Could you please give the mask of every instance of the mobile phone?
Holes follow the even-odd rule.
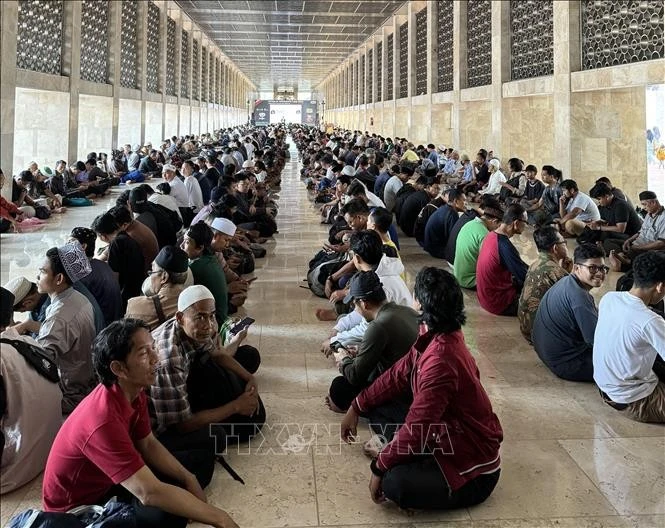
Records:
[[[255,319],[254,319],[250,317],[246,317],[240,321],[234,326],[229,330],[233,334],[237,334],[244,330],[244,329],[248,327],[255,322]]]
[[[348,352],[348,349],[342,345],[339,341],[334,341],[336,342],[331,343],[330,348],[335,351],[339,351],[340,349]]]

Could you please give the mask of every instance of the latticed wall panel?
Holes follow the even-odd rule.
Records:
[[[387,48],[386,51],[386,89],[385,100],[392,100],[394,96],[394,35],[390,34],[387,38],[386,43]]]
[[[181,33],[181,67],[180,90],[180,96],[186,98],[190,97],[189,96],[188,82],[191,77],[189,50],[189,35],[187,31],[183,29]]]
[[[663,25],[664,21],[664,4],[662,0],[620,1],[590,1],[586,0],[582,2],[581,17],[582,43],[582,68],[586,70],[657,59],[665,58]]]
[[[453,60],[453,0],[438,0],[437,5],[437,45],[438,49],[437,62],[437,92],[453,91],[453,77],[454,73]]]
[[[491,4],[490,0],[468,0],[467,9],[467,87],[473,87],[491,84],[492,74],[492,47]]]
[[[383,91],[382,80],[383,82],[383,42],[378,42],[376,49],[377,74],[376,97],[375,101],[380,102],[382,101]]]
[[[223,87],[222,80],[222,63],[219,57],[216,60],[216,88],[217,86],[216,94],[216,98],[215,100],[217,104],[222,104],[222,99],[221,101]]]
[[[156,93],[159,92],[160,52],[160,33],[159,29],[160,15],[160,10],[153,2],[149,2],[147,16],[147,49],[146,72],[146,87],[147,91]]]
[[[366,104],[366,89],[365,82],[366,78],[365,73],[365,56],[363,55],[360,59],[358,64],[359,70],[359,99],[358,104]]]
[[[166,85],[166,95],[176,96],[176,21],[167,16],[167,30],[166,53],[166,77],[165,81]]]
[[[428,93],[427,84],[427,68],[428,60],[427,37],[427,8],[423,8],[422,10],[416,13],[416,50],[415,63],[416,85],[416,95],[422,95]]]
[[[408,96],[408,84],[409,80],[408,69],[408,22],[406,22],[399,27],[399,98],[403,98]]]
[[[367,76],[367,102],[370,103],[374,102],[374,93],[373,87],[374,75],[373,68],[374,64],[373,55],[373,50],[369,50],[367,57],[367,65],[368,69]]]
[[[105,84],[108,80],[109,65],[108,60],[108,29],[109,3],[104,0],[83,0],[81,14],[81,41],[80,74],[82,80]]]
[[[553,2],[549,0],[543,0],[536,2],[532,0],[513,0],[510,4],[511,28],[511,78],[515,80],[554,74],[553,47]]]
[[[199,42],[195,39],[193,39],[192,44],[192,70],[191,74],[192,82],[192,99],[196,100],[198,101],[200,97],[199,92],[199,80],[200,82],[199,73]]]
[[[207,82],[208,76],[208,53],[206,47],[202,47],[201,56],[201,75],[200,100],[203,102],[207,102],[208,98],[208,86]]]
[[[215,79],[216,67],[215,60],[212,50],[209,53],[209,66],[208,89],[208,101],[212,103],[216,102],[215,85]]]
[[[25,0],[20,0],[18,4],[17,53],[16,66],[21,69],[57,75],[62,72],[64,5],[63,1]]]
[[[122,2],[121,15],[121,54],[120,59],[121,65],[120,82],[121,86],[128,88],[139,88],[138,69],[138,2],[135,0],[126,0]]]

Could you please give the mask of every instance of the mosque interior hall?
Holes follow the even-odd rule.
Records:
[[[246,528],[663,528],[665,521],[665,2],[661,0],[3,0],[0,5],[0,283],[2,294],[0,374],[1,527],[91,526],[80,511],[65,525],[64,514],[84,505],[106,520],[115,505],[139,528],[203,527]],[[55,524],[29,517],[40,509]]]

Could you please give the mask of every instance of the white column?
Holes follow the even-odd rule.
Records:
[[[7,181],[11,183],[11,178],[13,174],[13,165],[15,110],[16,74],[18,11],[18,2],[0,2],[0,72],[0,106],[2,118],[0,120],[0,166],[3,170]],[[11,201],[12,186],[6,182],[2,190],[2,196]]]

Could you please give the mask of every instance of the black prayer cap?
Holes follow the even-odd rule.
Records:
[[[169,272],[182,273],[187,271],[189,262],[187,254],[181,249],[175,246],[167,245],[162,248],[155,259],[155,263],[162,269]]]

